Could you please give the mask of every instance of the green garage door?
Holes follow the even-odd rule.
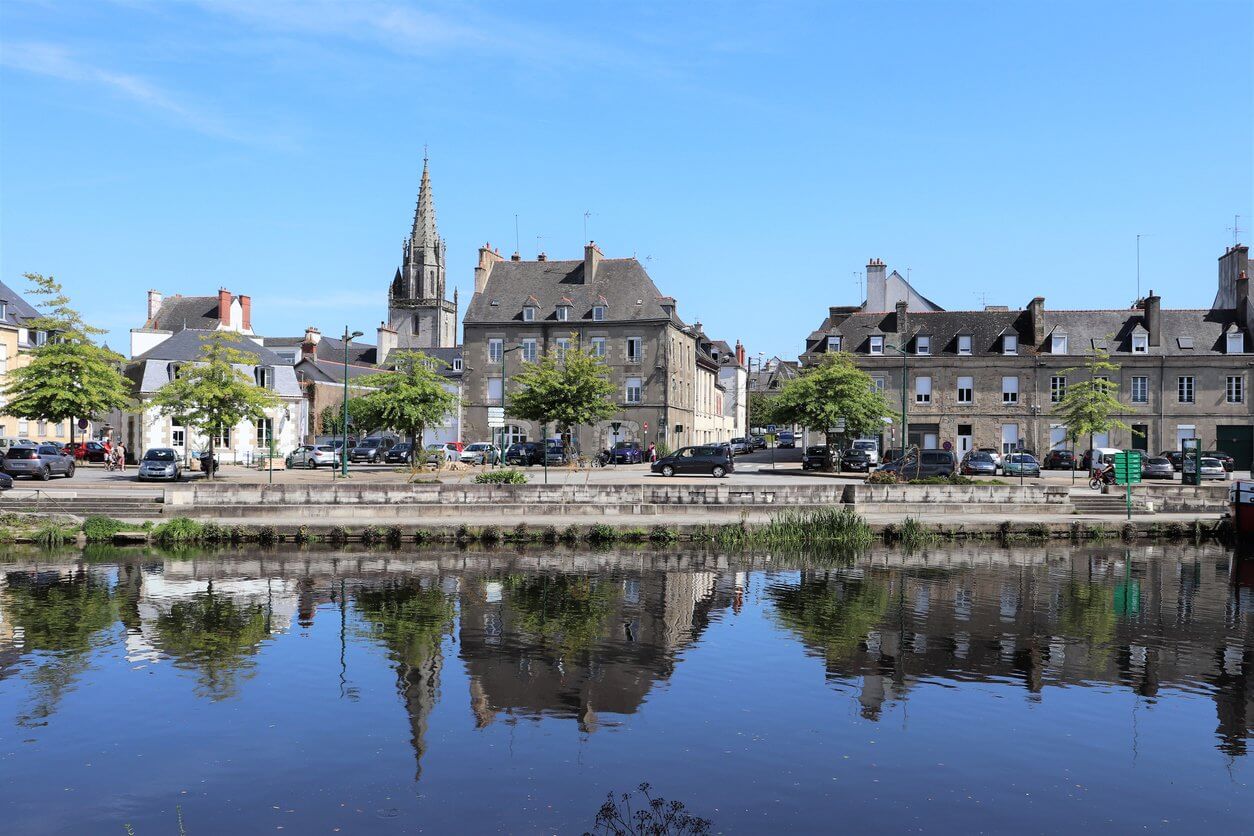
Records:
[[[1254,427],[1248,425],[1226,426],[1221,425],[1217,427],[1216,450],[1226,452],[1234,458],[1236,470],[1251,470],[1254,459]]]

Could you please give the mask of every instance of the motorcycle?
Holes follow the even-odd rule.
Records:
[[[1090,489],[1100,491],[1103,485],[1114,485],[1116,481],[1113,468],[1097,471],[1091,471],[1089,483]]]

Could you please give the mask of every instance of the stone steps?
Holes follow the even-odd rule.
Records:
[[[1076,494],[1071,496],[1072,504],[1077,514],[1117,515],[1125,515],[1127,511],[1126,500],[1122,494],[1104,494],[1095,493],[1088,495]],[[1139,508],[1134,498],[1132,512],[1134,514],[1144,514],[1149,513],[1142,508]]]

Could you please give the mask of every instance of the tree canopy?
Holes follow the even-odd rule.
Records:
[[[24,323],[32,334],[46,333],[46,340],[30,350],[30,363],[9,372],[3,394],[5,415],[57,423],[78,418],[94,418],[125,407],[131,402],[128,383],[119,370],[123,357],[93,342],[104,331],[86,324],[71,306],[60,285],[52,276],[29,273],[24,276],[33,284],[31,294],[44,299],[36,304],[43,310],[41,315]]]
[[[884,417],[891,413],[882,395],[876,391],[871,376],[858,368],[846,352],[827,353],[819,366],[806,369],[797,377],[787,382],[773,401],[775,422],[796,424],[811,429],[827,432],[843,419],[847,436],[878,435],[882,430]],[[829,438],[829,449],[833,441]]]
[[[1116,416],[1128,412],[1130,408],[1119,402],[1119,385],[1110,378],[1120,369],[1119,365],[1110,361],[1110,356],[1107,350],[1095,347],[1088,353],[1084,366],[1065,369],[1068,373],[1082,371],[1086,373],[1086,379],[1069,383],[1063,396],[1053,409],[1053,415],[1062,419],[1067,428],[1068,437],[1074,445],[1075,441],[1086,436],[1090,437],[1090,448],[1093,435],[1115,429],[1131,429]]]
[[[350,400],[350,420],[357,427],[389,427],[406,434],[416,448],[427,426],[439,425],[456,408],[457,395],[446,388],[446,381],[436,370],[436,364],[443,362],[417,351],[400,351],[392,354],[390,359],[391,371],[371,376],[369,380],[372,390],[366,395]]]
[[[527,364],[522,372],[511,378],[520,388],[508,398],[508,414],[526,420],[569,429],[607,419],[618,410],[614,400],[617,389],[610,379],[609,370],[601,358],[582,348],[572,335],[572,343],[559,358],[558,351],[548,352],[536,362]]]

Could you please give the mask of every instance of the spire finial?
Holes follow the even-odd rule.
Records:
[[[424,143],[424,154],[423,158],[424,164],[424,169],[426,166],[429,158],[428,149],[428,144]]]

